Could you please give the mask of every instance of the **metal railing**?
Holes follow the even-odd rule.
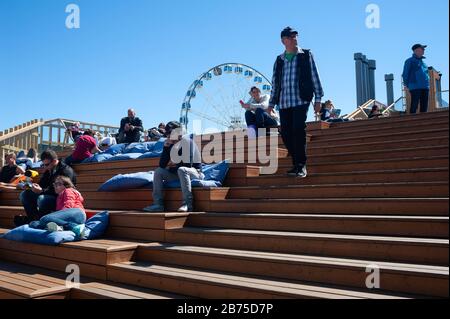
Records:
[[[116,126],[104,125],[93,123],[76,121],[63,119],[56,119],[44,121],[43,119],[36,120],[31,121],[0,132],[0,165],[3,166],[4,164],[5,155],[10,152],[15,152],[26,151],[33,148],[40,152],[48,148],[60,151],[69,148],[73,146],[73,142],[71,134],[67,131],[68,127],[74,123],[79,122],[81,130],[90,129],[100,133],[104,136],[109,136],[118,132],[119,127]]]

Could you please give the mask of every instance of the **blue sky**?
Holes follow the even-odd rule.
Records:
[[[288,0],[281,1],[269,0],[179,0],[167,1],[145,0],[0,0],[0,130],[37,118],[67,118],[116,125],[125,114],[128,107],[134,107],[147,128],[160,122],[179,118],[181,103],[191,82],[201,73],[218,64],[226,62],[236,62],[252,65],[270,78],[275,57],[283,51],[278,32],[288,24],[300,30],[300,45],[313,51],[321,76],[326,96],[346,113],[356,107],[356,90],[353,54],[360,51],[378,62],[376,77],[377,100],[386,101],[384,74],[395,73],[396,98],[400,96],[400,76],[404,60],[411,55],[410,47],[416,42],[428,44],[427,62],[443,73],[443,88],[448,89],[449,67],[448,0],[442,0],[375,0],[371,1],[355,0],[318,0],[314,1]],[[81,9],[81,29],[69,30],[65,27],[65,8],[70,3],[76,3]],[[365,27],[366,5],[376,3],[381,8],[381,29],[369,29]]]

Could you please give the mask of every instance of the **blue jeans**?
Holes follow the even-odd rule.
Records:
[[[40,195],[35,193],[30,190],[24,190],[20,195],[20,200],[30,221],[37,220],[41,217],[56,210],[56,201],[57,197],[52,195]]]
[[[78,208],[74,208],[72,209],[68,209],[59,211],[43,216],[39,221],[35,221],[30,224],[30,228],[45,229],[48,223],[53,222],[60,226],[64,228],[64,230],[71,231],[74,227],[85,223],[86,219],[86,215],[84,211]]]
[[[256,108],[255,112],[250,111],[246,111],[245,115],[247,126],[254,125],[256,125],[258,129],[259,128],[265,128],[278,126],[278,125],[277,121],[272,118],[267,112],[260,108]]]

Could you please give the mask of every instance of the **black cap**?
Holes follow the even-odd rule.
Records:
[[[412,48],[413,52],[414,51],[419,48],[425,49],[426,47],[427,49],[427,45],[417,44],[415,44]]]
[[[290,37],[295,34],[296,35],[298,35],[298,32],[290,27],[286,27],[281,33],[281,38],[288,37]]]

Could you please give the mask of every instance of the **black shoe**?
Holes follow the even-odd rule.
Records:
[[[300,171],[300,168],[298,166],[294,166],[292,169],[287,172],[288,177],[289,176],[292,176],[297,177]]]
[[[16,227],[19,227],[30,223],[30,220],[28,216],[19,215],[14,217],[14,223]]]
[[[307,177],[307,171],[306,166],[297,166],[287,172],[288,176],[299,177],[299,178],[303,178]]]

